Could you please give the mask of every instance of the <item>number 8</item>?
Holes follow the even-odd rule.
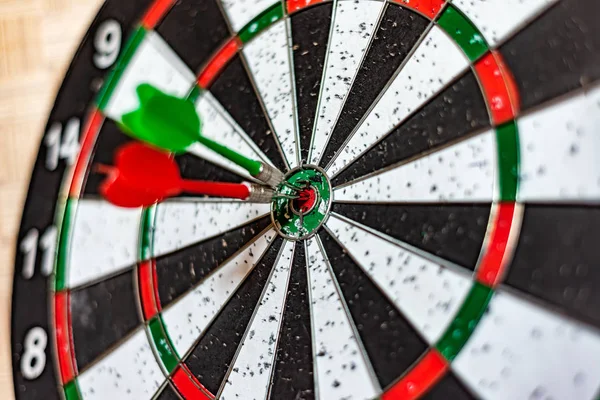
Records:
[[[21,372],[24,378],[30,380],[36,379],[41,375],[45,368],[46,362],[46,356],[45,352],[48,340],[46,331],[40,327],[33,327],[28,333],[25,338],[24,345],[25,350],[21,359]]]
[[[114,64],[118,57],[121,44],[121,28],[118,22],[112,19],[106,21],[99,27],[94,40],[94,44],[96,51],[94,55],[94,62],[97,67],[101,69],[105,69],[108,68]]]

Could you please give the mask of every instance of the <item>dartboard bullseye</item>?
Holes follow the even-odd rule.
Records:
[[[355,400],[596,399],[600,396],[600,142],[600,2],[591,0],[108,0],[89,28],[56,99],[34,169],[20,229],[13,288],[12,351],[15,392],[18,400],[184,399]]]
[[[327,218],[330,210],[332,193],[330,182],[323,170],[315,166],[305,165],[289,172],[277,189],[272,206],[271,213],[274,225],[278,232],[284,237],[291,240],[306,239],[314,235],[322,225]]]

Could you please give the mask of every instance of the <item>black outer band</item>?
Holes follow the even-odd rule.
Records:
[[[24,256],[19,247],[22,241],[32,229],[37,229],[41,235],[54,225],[59,193],[67,167],[65,160],[60,160],[56,169],[50,172],[46,167],[47,148],[42,140],[33,170],[19,230],[16,252],[11,315],[11,349],[15,395],[20,400],[52,400],[61,398],[58,385],[59,375],[54,359],[55,351],[51,309],[53,294],[51,287],[53,281],[52,277],[43,277],[40,272],[41,256],[38,248],[34,276],[27,280],[22,275]],[[77,118],[81,121],[80,136],[81,137],[89,107],[93,103],[96,93],[108,71],[98,69],[94,64],[94,37],[101,24],[110,19],[118,21],[122,28],[122,47],[141,14],[150,4],[152,0],[107,0],[90,26],[69,68],[50,114],[45,133],[55,122],[64,125],[73,118]],[[20,365],[24,350],[24,340],[29,331],[35,327],[40,327],[48,333],[48,343],[45,350],[46,364],[42,374],[34,380],[28,380],[23,377]]]

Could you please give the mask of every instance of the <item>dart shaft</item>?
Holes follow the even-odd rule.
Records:
[[[217,142],[200,135],[198,142],[245,169],[254,177],[266,184],[272,187],[276,187],[283,179],[283,175],[280,171],[265,163],[248,158],[236,152]]]
[[[181,184],[181,191],[193,194],[228,198],[232,198],[254,202],[268,203],[272,200],[273,194],[272,190],[263,186],[249,183],[228,183],[201,181],[183,180]]]
[[[233,198],[244,200],[248,198],[250,194],[250,190],[247,185],[234,183],[227,183],[191,180],[182,180],[181,187],[182,191],[192,194],[212,196],[220,197]]]
[[[123,123],[120,128],[126,133],[157,148],[176,154],[184,152],[194,143],[198,142],[237,165],[248,171],[250,175],[272,187],[276,187],[283,180],[283,174],[271,166],[249,158],[217,142],[202,135],[202,124],[193,102],[163,93],[161,90],[149,84],[141,84],[136,89],[140,103],[140,108],[122,116]]]
[[[248,171],[250,175],[275,188],[281,182],[283,175],[270,166],[256,160],[251,159],[221,144],[202,135],[202,124],[193,102],[163,93],[161,90],[149,84],[141,84],[136,89],[140,103],[139,108],[122,116],[121,129],[126,133],[155,147],[177,154],[185,152],[189,146],[196,142],[201,144]]]
[[[236,164],[247,170],[253,177],[259,174],[261,170],[262,163],[248,158],[229,148],[203,136],[199,136],[198,141],[205,146],[231,161]]]

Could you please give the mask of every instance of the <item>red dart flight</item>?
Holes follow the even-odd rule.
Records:
[[[108,174],[100,188],[101,194],[110,202],[118,206],[131,208],[146,207],[170,197],[176,196],[184,192],[201,195],[231,198],[260,202],[268,202],[272,196],[271,190],[258,185],[246,183],[227,183],[189,180],[185,180],[181,178],[178,166],[170,154],[138,142],[132,142],[121,147],[117,152],[115,158],[115,166],[98,166],[99,171]]]

